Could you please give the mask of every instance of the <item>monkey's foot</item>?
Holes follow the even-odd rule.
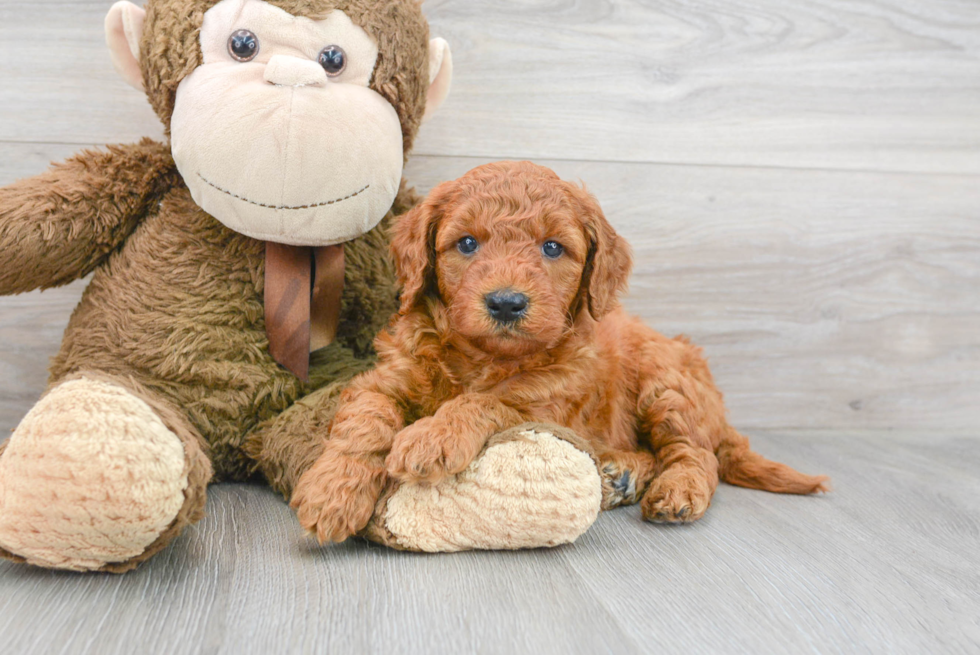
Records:
[[[139,556],[171,525],[184,503],[188,479],[182,442],[141,398],[114,384],[82,378],[62,383],[41,399],[18,426],[0,457],[0,549],[6,556],[43,567],[77,570],[95,570]]]
[[[481,453],[465,470],[434,485],[409,483],[390,487],[380,501],[364,536],[399,549],[440,552],[480,549],[513,549],[547,547],[572,542],[591,526],[600,511],[603,493],[597,462],[588,445],[570,431],[552,426],[527,424],[493,436]]]

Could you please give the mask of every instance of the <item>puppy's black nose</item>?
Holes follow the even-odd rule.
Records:
[[[490,293],[485,296],[485,302],[490,315],[495,320],[502,323],[508,323],[516,321],[524,315],[527,309],[528,299],[524,294],[518,293],[508,290],[503,290]]]

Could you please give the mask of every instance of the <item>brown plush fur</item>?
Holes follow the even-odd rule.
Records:
[[[425,98],[428,87],[428,50],[429,28],[417,0],[266,0],[271,4],[297,16],[320,19],[339,8],[378,42],[379,53],[371,88],[387,99],[397,111],[401,123],[406,158],[411,148],[425,109]],[[167,127],[168,133],[177,87],[182,79],[200,65],[202,58],[199,40],[204,13],[220,0],[149,0],[146,4],[145,30],[140,49],[144,84],[153,108]]]
[[[277,365],[268,352],[262,301],[264,274],[264,244],[229,230],[197,207],[184,186],[169,192],[126,241],[124,248],[97,270],[69,322],[60,351],[51,364],[51,385],[76,372],[99,371],[133,378],[150,391],[178,407],[210,449],[218,479],[243,479],[254,467],[243,449],[244,437],[261,421],[273,418],[309,392],[348,373],[350,361],[371,355],[370,339],[394,308],[394,281],[390,266],[383,254],[385,248],[384,225],[344,246],[348,263],[338,340],[312,361],[311,380],[307,385]]]
[[[111,380],[146,401],[185,444],[190,481],[185,504],[171,527],[138,559],[107,566],[106,570],[126,570],[161,548],[187,524],[200,518],[209,479],[242,479],[261,471],[275,488],[288,497],[297,478],[318,455],[342,385],[374,362],[372,339],[397,308],[394,269],[388,256],[387,231],[394,217],[410,209],[418,199],[404,183],[389,214],[373,231],[345,244],[346,273],[337,341],[313,355],[308,384],[279,367],[269,354],[263,311],[264,243],[229,230],[195,205],[176,169],[167,145],[145,140],[138,144],[82,153],[42,175],[0,189],[0,295],[65,284],[90,273],[95,273],[70,321],[60,351],[51,365],[50,387],[78,375]],[[275,0],[271,3],[301,15],[321,15],[339,7],[379,40],[379,63],[371,86],[392,102],[400,117],[407,154],[423,114],[428,77],[428,27],[415,0],[349,0],[345,2]],[[203,14],[216,0],[148,0],[146,25],[141,47],[143,74],[149,100],[168,128],[177,85],[200,61],[199,32]]]
[[[392,246],[403,288],[400,317],[377,338],[378,366],[356,378],[344,392],[323,455],[299,482],[293,501],[302,524],[323,540],[339,541],[363,529],[388,478],[414,482],[436,482],[467,467],[494,433],[531,420],[565,425],[590,442],[621,488],[621,503],[641,500],[643,515],[653,521],[694,521],[706,511],[719,480],[769,491],[806,494],[825,490],[826,477],[804,475],[750,451],[748,440],[727,423],[721,397],[701,353],[684,338],[668,339],[623,312],[617,297],[626,286],[632,260],[627,244],[615,234],[592,195],[534,164],[504,162],[476,168],[458,181],[444,183],[397,224]],[[504,325],[491,319],[484,296],[506,288],[528,296],[527,312],[518,322]],[[542,255],[542,244],[550,239],[564,245],[564,254],[552,260]],[[464,235],[476,238],[480,245],[475,254],[465,255],[456,246]]]
[[[138,144],[108,147],[108,151],[86,151],[38,176],[0,189],[0,242],[3,248],[3,264],[0,268],[0,294],[6,295],[62,285],[89,274],[125,241],[154,203],[169,189],[179,183],[180,178],[167,146],[145,139]]]

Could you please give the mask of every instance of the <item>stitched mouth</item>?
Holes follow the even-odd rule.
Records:
[[[234,193],[215,184],[206,179],[202,174],[198,173],[200,179],[210,186],[223,193],[234,198],[263,208],[295,210],[314,208],[336,204],[355,197],[366,191],[370,187],[370,183],[357,191],[340,198],[322,202],[296,206],[280,205],[273,205],[254,201]]]

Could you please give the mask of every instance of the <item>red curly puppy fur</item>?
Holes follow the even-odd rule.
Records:
[[[605,505],[640,501],[644,517],[651,521],[686,522],[702,517],[719,481],[776,492],[806,494],[825,490],[826,477],[805,475],[750,451],[748,440],[727,423],[722,399],[699,349],[683,338],[668,339],[623,312],[618,300],[632,267],[629,247],[611,228],[594,197],[545,168],[526,162],[501,162],[478,167],[456,181],[443,183],[396,225],[392,248],[403,289],[399,315],[377,339],[378,366],[356,378],[345,392],[322,456],[299,482],[292,501],[302,524],[322,541],[341,541],[365,528],[389,475],[403,481],[435,482],[466,469],[492,434],[531,420],[568,426],[593,444],[617,492]]]

